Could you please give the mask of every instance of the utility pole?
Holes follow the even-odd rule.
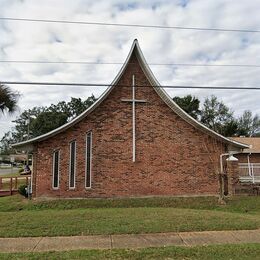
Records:
[[[30,117],[28,117],[27,121],[26,119],[27,127],[27,140],[29,140],[30,128]],[[29,152],[27,149],[27,164],[29,167]]]

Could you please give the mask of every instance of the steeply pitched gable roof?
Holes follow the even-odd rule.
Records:
[[[243,144],[225,137],[219,134],[208,128],[193,118],[178,106],[166,92],[163,88],[159,87],[160,83],[156,79],[148,65],[139,46],[138,42],[135,38],[130,51],[125,62],[117,75],[113,81],[103,94],[99,98],[96,102],[81,114],[71,121],[65,124],[60,127],[40,136],[30,139],[30,140],[14,144],[13,147],[16,148],[24,147],[32,144],[38,142],[45,140],[53,136],[66,130],[74,125],[79,122],[93,111],[110,93],[116,85],[126,69],[126,68],[133,53],[135,54],[139,62],[142,69],[149,81],[152,86],[154,86],[155,91],[170,108],[183,119],[190,124],[206,133],[213,137],[218,139],[223,142],[227,144],[232,148],[237,149],[241,149],[248,148],[248,145]]]

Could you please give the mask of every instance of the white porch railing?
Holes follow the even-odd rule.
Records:
[[[240,182],[246,183],[244,182],[253,183],[260,183],[260,163],[239,163],[239,178]]]

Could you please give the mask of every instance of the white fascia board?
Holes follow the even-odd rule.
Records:
[[[156,86],[160,86],[160,84],[155,77],[153,73],[147,63],[137,41],[136,40],[137,53],[137,57],[140,63],[145,74],[157,93],[168,106],[177,114],[183,119],[190,124],[198,129],[199,129],[208,134],[228,144],[233,147],[234,146],[238,147],[241,149],[248,148],[248,145],[238,142],[232,140],[219,134],[212,130],[207,127],[192,117],[177,105],[164,89]]]

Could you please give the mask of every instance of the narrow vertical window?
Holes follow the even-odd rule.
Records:
[[[91,188],[91,168],[92,152],[92,132],[88,132],[86,136],[86,179],[85,184],[86,188]]]
[[[74,141],[70,143],[70,156],[69,173],[69,188],[75,188],[75,184],[76,168],[76,141]]]
[[[54,151],[53,156],[53,189],[58,189],[59,187],[59,165],[60,155],[60,151],[58,150],[56,151]]]

